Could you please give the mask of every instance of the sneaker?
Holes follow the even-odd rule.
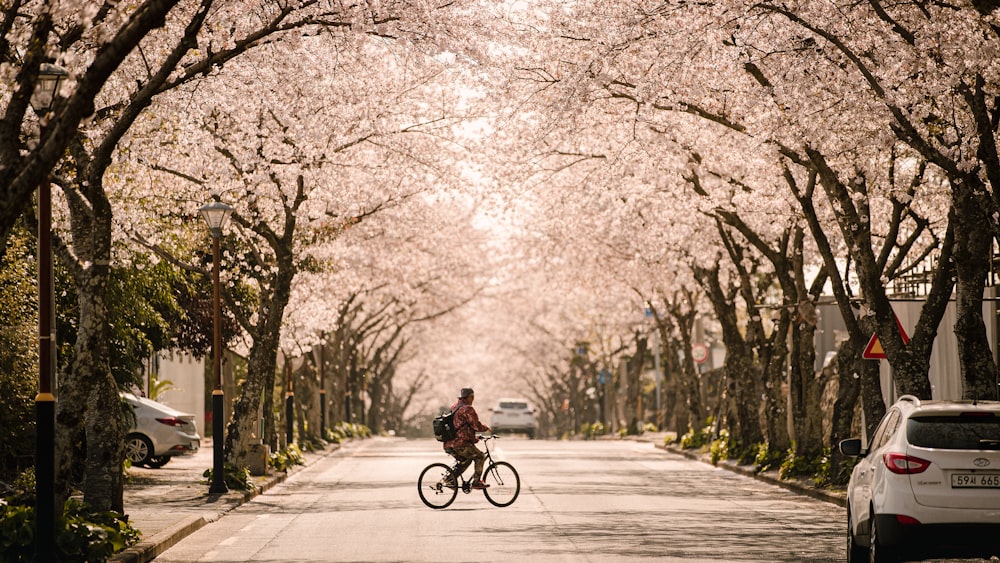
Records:
[[[471,485],[472,490],[473,489],[484,489],[489,487],[489,484],[485,483],[480,480],[475,480]]]

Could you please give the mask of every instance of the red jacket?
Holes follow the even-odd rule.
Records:
[[[455,448],[478,442],[478,438],[476,432],[486,431],[490,428],[481,423],[475,410],[472,406],[465,404],[461,400],[451,407],[453,411],[457,408],[453,419],[456,430],[456,438],[443,444],[443,448]]]

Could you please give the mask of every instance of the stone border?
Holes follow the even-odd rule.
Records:
[[[819,488],[802,479],[780,479],[776,470],[761,472],[757,472],[753,466],[742,466],[730,460],[722,460],[717,464],[712,464],[709,454],[700,452],[682,449],[673,445],[657,443],[656,447],[678,455],[753,478],[757,480],[781,487],[796,493],[841,506],[846,508],[846,492]]]

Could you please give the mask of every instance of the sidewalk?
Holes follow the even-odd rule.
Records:
[[[731,460],[721,460],[716,466],[720,468],[751,477],[757,480],[781,487],[796,493],[839,505],[846,508],[846,492],[841,490],[833,490],[817,487],[807,480],[803,479],[795,479],[783,480],[778,477],[778,471],[774,470],[758,473],[752,465],[742,466]],[[647,433],[640,436],[628,438],[640,441],[652,442],[657,448],[711,465],[711,454],[682,449],[675,444],[664,445],[665,433]]]
[[[206,524],[217,520],[230,511],[285,480],[289,475],[338,450],[340,444],[329,444],[325,450],[303,454],[305,465],[293,466],[287,473],[272,471],[269,475],[252,478],[256,488],[252,491],[233,491],[223,494],[208,495],[209,485],[203,475],[204,471],[212,467],[213,459],[212,439],[203,439],[201,450],[190,456],[177,456],[159,470],[136,466],[129,470],[124,492],[124,508],[131,524],[142,533],[141,542],[115,555],[110,561],[118,563],[146,563]]]

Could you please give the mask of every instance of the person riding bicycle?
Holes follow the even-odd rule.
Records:
[[[456,431],[456,437],[444,443],[444,450],[458,461],[456,476],[461,475],[471,463],[475,464],[475,474],[471,485],[472,489],[484,489],[490,485],[483,483],[481,478],[484,468],[485,454],[474,445],[479,439],[475,432],[489,431],[491,428],[481,423],[477,413],[472,405],[475,396],[473,388],[462,388],[458,400],[451,408],[454,413],[454,427]]]

